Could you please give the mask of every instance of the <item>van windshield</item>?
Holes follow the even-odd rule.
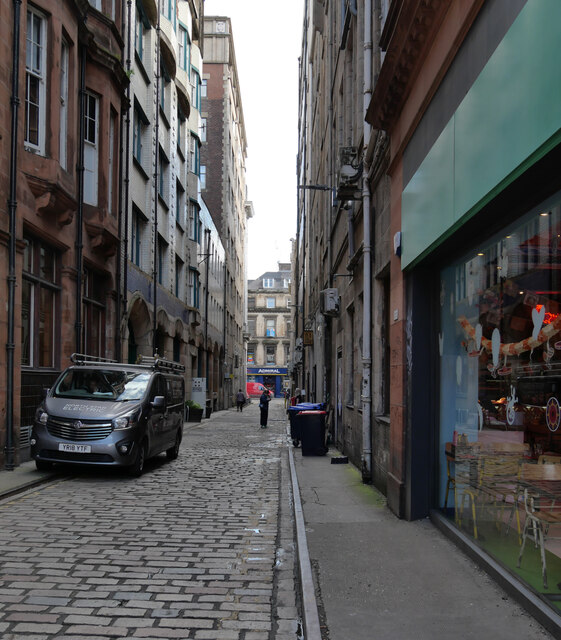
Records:
[[[61,398],[76,398],[115,402],[141,400],[147,389],[151,376],[150,372],[104,370],[100,369],[81,369],[71,369],[64,373],[55,386],[51,396]]]

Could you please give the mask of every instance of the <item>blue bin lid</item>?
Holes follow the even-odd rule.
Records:
[[[303,402],[293,406],[300,409],[300,410],[311,409],[322,409],[323,405],[322,403]]]

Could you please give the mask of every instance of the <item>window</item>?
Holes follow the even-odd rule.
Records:
[[[264,278],[263,281],[263,287],[266,288],[274,288],[274,279],[270,278]]]
[[[267,319],[266,322],[266,336],[269,337],[275,337],[276,331],[275,327],[276,323],[275,319]]]
[[[291,283],[291,279],[289,278],[285,278],[283,281],[283,288],[289,288]]]
[[[180,25],[178,29],[178,57],[179,67],[186,71],[190,68],[190,44],[188,32],[186,28]]]
[[[135,98],[133,117],[133,125],[132,129],[133,137],[132,144],[133,158],[144,170],[143,144],[146,135],[148,120]]]
[[[251,337],[256,335],[256,319],[254,318],[248,318],[248,331]]]
[[[178,179],[176,182],[176,222],[182,227],[184,226],[185,216],[185,190],[183,186]]]
[[[193,133],[191,133],[190,140],[190,150],[189,168],[192,173],[199,174],[199,154],[200,142],[197,136]]]
[[[55,358],[55,347],[60,319],[58,310],[59,274],[59,258],[55,250],[42,242],[30,237],[24,237],[25,242],[22,289],[22,366],[53,368],[57,364]]]
[[[276,304],[276,302],[274,297],[267,297],[266,300],[266,307],[270,309],[273,308],[275,308]]]
[[[247,355],[247,364],[255,364],[255,347],[254,345],[250,345],[248,346]]]
[[[199,242],[200,241],[199,232],[200,228],[199,209],[198,203],[196,201],[190,200],[189,207],[189,226],[188,233],[189,239]]]
[[[141,4],[137,2],[136,4],[135,21],[135,52],[141,62],[143,62],[145,43],[145,33],[150,24],[145,15]]]
[[[251,310],[255,310],[255,296],[248,296],[248,310],[253,311]]]
[[[193,67],[191,70],[191,87],[192,101],[192,105],[196,110],[200,111],[201,107],[201,85],[200,76],[198,72]]]
[[[137,266],[141,267],[141,258],[142,242],[143,230],[145,223],[144,218],[140,211],[133,205],[132,219],[131,248],[131,261]]]
[[[84,126],[84,202],[97,207],[98,201],[98,106],[99,102],[97,97],[90,93],[86,93],[85,97]]]
[[[166,284],[167,250],[167,245],[163,238],[158,237],[157,248],[157,260],[158,274],[157,279],[159,284],[163,286]]]
[[[106,293],[105,286],[105,278],[99,273],[97,273],[90,269],[85,268],[83,274],[84,278],[83,285],[83,320],[82,343],[83,353],[95,356],[102,356],[105,352],[104,344],[105,338],[105,297]]]
[[[141,119],[137,110],[135,108],[133,116],[133,157],[138,163],[142,164],[142,123]]]
[[[24,139],[26,148],[45,155],[46,103],[46,28],[47,24],[44,16],[33,9],[27,9],[26,63],[25,127]]]
[[[69,48],[67,42],[62,39],[61,46],[60,81],[60,104],[59,121],[60,125],[59,138],[59,161],[62,168],[67,171],[67,148],[68,126],[68,78]]]
[[[201,96],[202,98],[206,98],[207,96],[207,80],[205,79],[204,78],[201,82]]]
[[[191,306],[195,308],[199,308],[199,289],[200,285],[199,280],[199,274],[197,270],[193,268],[189,268],[189,276],[188,287],[189,285],[188,298],[187,303]]]
[[[206,188],[206,166],[204,165],[200,165],[199,169],[200,185],[201,190],[207,189]]]
[[[183,276],[183,272],[184,264],[182,260],[176,255],[175,262],[175,284],[174,293],[177,298],[182,298]]]
[[[177,111],[178,130],[177,137],[177,147],[180,153],[180,158],[184,161],[185,155],[186,129],[186,119],[184,113],[178,106]]]
[[[273,345],[267,345],[266,348],[266,365],[270,365],[275,364],[276,356],[275,358],[276,347]]]
[[[168,201],[168,178],[169,162],[163,151],[161,147],[159,149],[159,159],[158,182],[158,194],[166,204]]]
[[[206,142],[207,140],[207,118],[201,118],[200,127],[200,136],[201,142]]]
[[[175,0],[163,0],[162,5],[162,13],[168,20],[172,21],[175,16]]]
[[[89,4],[93,7],[99,11],[101,11],[102,7],[101,6],[101,0],[89,0]]]
[[[160,93],[160,106],[161,112],[165,118],[166,124],[169,129],[170,109],[171,99],[170,76],[163,62],[160,67],[159,91]]]

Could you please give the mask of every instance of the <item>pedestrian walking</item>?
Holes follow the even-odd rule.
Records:
[[[269,402],[271,398],[268,392],[264,391],[260,397],[259,403],[260,413],[260,422],[261,428],[267,428]]]
[[[236,396],[237,411],[241,412],[246,402],[246,397],[244,393],[243,393],[241,389],[240,388]]]

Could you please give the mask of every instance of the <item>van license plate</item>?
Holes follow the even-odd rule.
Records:
[[[63,443],[59,443],[59,451],[71,452],[78,453],[91,453],[91,445],[69,444]]]

